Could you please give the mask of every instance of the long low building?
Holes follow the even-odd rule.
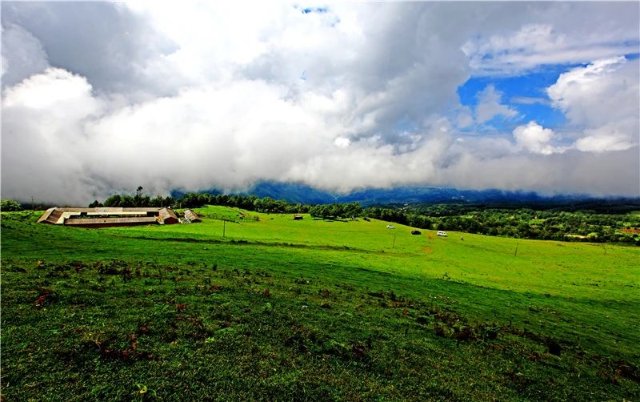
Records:
[[[96,227],[134,225],[157,224],[170,224],[179,223],[179,219],[175,213],[171,208],[134,208],[112,207],[82,208],[75,208],[67,207],[63,208],[56,207],[46,210],[37,222],[61,225],[74,226]]]

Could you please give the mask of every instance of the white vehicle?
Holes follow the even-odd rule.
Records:
[[[386,228],[389,229],[394,229],[396,228],[392,225],[387,225]]]
[[[446,232],[444,231],[438,231],[437,234],[437,236],[443,237],[447,237],[448,236]]]

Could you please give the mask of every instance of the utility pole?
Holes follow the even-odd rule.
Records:
[[[223,220],[223,238],[225,237],[226,231],[226,220]]]
[[[393,242],[392,249],[396,248],[395,247],[396,237],[396,233],[394,232]]]

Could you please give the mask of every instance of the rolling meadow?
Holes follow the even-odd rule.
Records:
[[[412,236],[410,227],[374,219],[320,220],[306,214],[296,221],[291,214],[265,214],[227,207],[208,206],[195,210],[203,219],[202,223],[89,229],[37,224],[38,212],[2,212],[2,395],[7,401],[23,400],[473,400],[640,400],[640,249],[634,246],[513,239],[451,232],[444,238],[429,229]]]

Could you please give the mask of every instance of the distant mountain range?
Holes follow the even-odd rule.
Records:
[[[631,203],[640,209],[640,198],[629,198],[622,197],[600,198],[584,195],[565,195],[543,196],[534,192],[520,191],[506,191],[494,189],[484,190],[462,190],[458,189],[420,186],[405,186],[386,189],[373,188],[355,191],[347,194],[337,194],[317,189],[306,184],[266,181],[254,184],[251,188],[237,193],[288,201],[292,203],[321,204],[340,202],[358,202],[364,206],[398,204],[449,203],[453,202],[462,203],[499,205],[504,204],[511,205],[515,204],[532,205],[541,204],[550,205],[583,204],[593,202]],[[207,192],[214,194],[220,194],[221,191],[213,189]],[[180,196],[177,192],[174,196]]]

